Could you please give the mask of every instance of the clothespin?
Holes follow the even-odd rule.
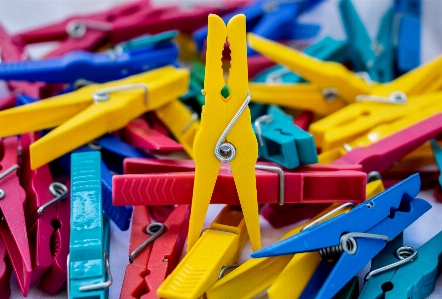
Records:
[[[441,274],[440,258],[442,254],[441,248],[442,240],[442,232],[440,232],[416,250],[409,246],[404,246],[402,234],[400,235],[391,242],[373,259],[371,270],[366,276],[364,285],[359,298],[402,298],[421,299],[425,298],[431,294],[435,287],[437,279]]]
[[[0,25],[0,65],[10,61],[18,61],[27,59],[27,55],[24,51],[24,47],[9,35],[4,28]],[[8,82],[9,89],[14,93],[23,93],[33,97],[40,97],[40,91],[43,86],[43,83],[34,83],[11,81],[13,82]]]
[[[394,238],[430,208],[430,204],[423,200],[415,197],[418,193],[420,188],[420,175],[416,174],[401,182],[354,208],[349,212],[326,222],[309,228],[296,235],[256,252],[251,254],[253,258],[319,250],[325,260],[335,257],[340,254],[336,264],[318,293],[317,298],[331,298],[378,253],[381,249],[385,247],[385,243]]]
[[[117,226],[120,230],[124,231],[129,228],[133,210],[131,206],[121,206],[117,207],[112,204],[112,189],[113,187],[111,170],[118,173],[122,173],[121,166],[116,169],[115,164],[122,164],[124,158],[132,157],[133,158],[137,157],[138,158],[145,157],[141,153],[111,134],[107,134],[98,139],[94,143],[78,148],[73,151],[74,153],[87,152],[101,152],[101,167],[102,205],[104,211]],[[70,164],[71,154],[62,156],[59,160],[60,164],[64,172],[69,173],[71,172]]]
[[[120,294],[120,299],[133,298],[158,298],[156,292],[158,288],[164,280],[175,268],[179,261],[186,237],[188,226],[188,221],[190,206],[186,205],[176,207],[163,223],[151,223],[147,208],[143,206],[138,206],[134,207],[134,213],[129,251],[129,264],[127,265],[122,288]]]
[[[185,256],[170,275],[165,280],[158,290],[157,295],[162,298],[199,298],[217,279],[223,275],[227,268],[236,262],[239,255],[247,240],[247,234],[244,216],[242,212],[226,205],[220,213],[212,223],[210,227],[204,230],[198,240],[189,252]]]
[[[92,53],[84,51],[77,51],[71,52],[60,57],[50,58],[34,61],[24,61],[8,62],[0,64],[0,79],[5,80],[17,80],[34,82],[38,81],[42,81],[50,83],[73,83],[79,79],[100,83],[118,79],[175,63],[178,56],[178,47],[173,43],[169,42],[164,44],[125,51],[112,50],[102,53]]]
[[[20,185],[16,170],[20,168],[17,163],[18,140],[16,136],[3,139],[3,143],[0,142],[0,158],[2,158],[0,162],[0,212],[2,213],[4,220],[0,222],[0,236],[3,240],[5,245],[19,285],[23,295],[26,297],[30,286],[32,267],[28,238],[26,230],[26,223],[24,211],[24,206],[26,198],[25,192]]]
[[[404,72],[412,70],[420,65],[421,26],[420,18],[421,12],[421,0],[395,0],[393,7],[398,17],[397,40],[397,65],[399,69]]]
[[[89,152],[87,153],[74,153],[71,157],[71,189],[70,252],[68,258],[68,298],[89,298],[93,297],[102,298],[107,298],[108,292],[108,288],[112,283],[108,255],[109,247],[109,226],[103,219],[101,194],[100,153],[96,152]]]
[[[155,115],[159,118],[183,147],[187,154],[191,157],[193,157],[193,146],[196,133],[199,128],[200,122],[196,113],[192,113],[188,108],[177,99],[175,99],[160,107],[154,111]]]
[[[313,272],[320,260],[319,254],[315,253],[306,253],[308,254],[290,255],[285,255],[272,258],[265,258],[251,259],[240,265],[232,271],[219,279],[216,283],[207,290],[206,295],[209,299],[225,298],[231,295],[239,299],[251,298],[261,293],[267,289],[267,295],[271,298],[284,298],[289,294],[296,298],[296,289],[302,290],[309,279],[308,272]],[[288,291],[284,292],[285,296],[276,297],[271,286],[278,279],[282,277],[282,272],[289,262],[294,265],[290,270],[299,269],[305,273],[295,272],[297,273],[290,272],[290,277],[296,279],[296,284],[291,283]],[[282,236],[281,241],[300,232],[305,225],[311,223],[327,214],[336,208],[340,204],[334,204],[329,207],[324,209],[305,223],[291,230]],[[339,212],[345,212],[344,208]]]
[[[0,238],[0,299],[9,299],[11,293],[10,282],[10,277],[12,273],[12,268],[9,261],[7,253],[7,250],[5,245],[3,239]]]
[[[353,170],[353,166],[343,165],[314,165],[301,167],[295,170],[288,170],[278,167],[272,163],[257,163],[256,168],[256,180],[257,200],[258,204],[276,204],[303,203],[328,204],[338,202],[348,202],[359,203],[365,199],[366,174],[360,171]],[[125,175],[114,175],[112,183],[113,205],[164,205],[187,204],[191,203],[193,189],[196,188],[194,182],[197,172],[195,172],[195,162],[190,160],[125,159]],[[240,204],[240,197],[236,191],[235,178],[231,169],[226,165],[221,165],[218,177],[209,199],[210,203],[236,205]],[[319,189],[312,186],[323,186]]]
[[[376,40],[372,40],[357,13],[352,3],[352,0],[340,0],[339,4],[339,8],[344,27],[347,37],[347,41],[349,49],[349,55],[356,72],[366,72],[371,80],[383,83],[392,81],[395,77],[394,72],[394,9],[390,8],[383,17],[380,24]]]
[[[381,172],[412,151],[427,141],[439,135],[442,131],[442,112],[435,115],[407,128],[385,138],[367,147],[363,148],[362,147],[353,149],[339,159],[335,160],[332,164],[361,164],[364,172],[376,171]]]
[[[303,52],[308,55],[324,61],[344,62],[347,56],[346,51],[346,42],[344,41],[336,40],[329,36],[327,36],[304,49]],[[271,84],[284,82],[285,83],[298,83],[305,82],[304,79],[284,66],[278,65],[259,73],[256,77],[252,78],[254,83],[249,84],[251,88],[254,87],[255,83],[264,83]],[[253,92],[254,101],[262,99]]]
[[[289,169],[297,168],[299,165],[316,164],[318,160],[315,143],[312,135],[293,124],[293,118],[285,113],[276,106],[270,106],[266,115],[255,120],[254,127],[259,144],[259,156],[271,161],[275,162]]]
[[[250,111],[247,106],[250,100],[248,89],[246,39],[246,24],[244,15],[238,15],[232,18],[226,26],[223,20],[216,15],[211,14],[208,19],[209,31],[207,44],[206,65],[204,91],[206,99],[201,118],[201,126],[195,137],[194,146],[194,158],[196,165],[195,180],[189,227],[188,242],[188,251],[196,243],[204,222],[205,215],[210,202],[221,163],[229,162],[235,179],[235,183],[253,249],[257,250],[260,246],[260,231],[256,188],[255,167],[258,151],[258,146],[251,125]],[[227,37],[229,41],[231,52],[231,68],[227,84],[230,90],[230,96],[226,99],[219,94],[225,83],[220,62],[220,58]]]
[[[434,139],[430,140],[435,160],[439,170],[441,170],[442,168],[442,149]],[[442,201],[442,193],[441,189],[442,183],[442,173],[440,173],[439,176],[438,180],[438,184],[435,190],[434,191],[433,195],[438,201]]]
[[[167,136],[159,132],[152,128],[146,120],[142,118],[136,118],[130,122],[127,126],[123,128],[122,133],[122,138],[127,142],[133,146],[139,148],[150,150],[159,151],[174,151],[184,150],[183,146]]]
[[[320,29],[318,25],[314,24],[302,24],[297,21],[298,16],[305,12],[309,11],[323,1],[322,0],[280,1],[257,0],[227,15],[223,17],[224,22],[228,22],[232,17],[238,14],[245,14],[247,21],[247,30],[270,39],[275,40],[288,39],[288,40],[308,38],[314,37]],[[202,52],[204,47],[204,42],[208,35],[208,25],[194,32],[193,37],[197,45],[198,51]],[[254,53],[249,49],[248,54],[250,55]]]
[[[55,50],[48,54],[48,57],[57,57],[75,50],[97,50],[106,43],[117,44],[148,33],[154,34],[170,30],[178,30],[182,33],[189,34],[204,25],[208,14],[230,12],[244,4],[244,1],[225,1],[218,7],[213,5],[182,8],[178,5],[169,5],[155,8],[150,2],[142,1],[135,1],[130,3],[117,6],[106,11],[87,15],[72,16],[60,22],[18,34],[14,37],[26,44],[50,41],[61,41],[60,45]]]
[[[157,108],[185,92],[188,85],[187,78],[189,73],[185,70],[177,69],[169,66],[101,85],[92,85],[84,87],[76,91],[32,104],[6,110],[0,112],[0,136],[8,136],[21,133],[59,126],[30,146],[31,156],[31,168],[35,169],[110,131],[121,129],[131,120],[146,112]],[[16,119],[26,119],[29,121],[17,123]],[[175,88],[170,88],[171,84]]]
[[[29,145],[38,139],[38,133],[21,134],[22,162],[21,166],[22,184],[26,192],[26,214],[29,243],[32,259],[32,272],[30,285],[32,286],[41,281],[40,285],[51,294],[55,293],[62,287],[66,280],[66,260],[69,250],[69,212],[70,202],[68,196],[68,189],[65,185],[58,182],[54,182],[48,165],[45,165],[35,170],[30,169]]]

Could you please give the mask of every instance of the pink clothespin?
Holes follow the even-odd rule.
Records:
[[[0,237],[0,299],[7,299],[9,298],[11,293],[10,282],[10,278],[12,271],[8,257],[6,247],[2,239]]]
[[[309,111],[302,111],[294,120],[294,124],[306,131],[308,131],[309,127],[313,120],[314,116],[313,112]]]
[[[69,199],[63,199],[69,196],[67,186],[54,182],[48,165],[45,165],[35,170],[31,170],[30,165],[29,145],[38,139],[38,133],[21,134],[22,156],[22,184],[25,189],[27,198],[26,205],[26,215],[30,248],[32,259],[32,267],[31,286],[41,280],[41,285],[47,292],[52,294],[56,293],[66,280],[66,262],[69,249]]]
[[[24,46],[19,43],[15,43],[13,38],[8,35],[8,34],[2,26],[0,26],[0,62],[26,60],[27,56],[24,50]],[[21,81],[9,81],[8,84],[9,87],[14,96],[19,93],[25,94],[34,98],[40,98],[40,92],[42,88],[46,84],[42,83],[32,83]],[[7,99],[3,99],[0,104],[1,106],[5,106],[6,109],[12,100],[13,100],[15,104],[15,98],[10,97]]]
[[[159,132],[151,127],[147,121],[142,118],[136,118],[127,125],[122,131],[121,137],[128,143],[135,147],[149,150],[160,151],[171,151],[184,150],[183,146],[167,136]]]
[[[357,148],[353,149],[337,160],[331,163],[332,165],[353,164],[361,164],[364,172],[368,173],[372,171],[382,172],[403,157],[430,139],[442,133],[442,114],[439,113],[435,115],[402,130],[371,145],[364,148]]]
[[[19,167],[17,163],[18,137],[8,137],[3,140],[3,158],[0,163],[0,211],[5,219],[0,222],[0,235],[4,242],[20,287],[23,295],[26,297],[30,286],[32,267],[25,217],[23,204],[24,205],[26,197],[25,191],[20,185],[17,173]]]
[[[258,204],[316,203],[353,202],[358,203],[365,200],[366,173],[347,169],[360,166],[346,166],[314,165],[301,167],[295,170],[283,169],[272,163],[258,163],[256,174],[258,197]],[[190,204],[192,197],[195,163],[191,160],[164,160],[142,159],[125,159],[124,164],[125,173],[134,173],[113,176],[113,205],[157,205]],[[234,205],[239,205],[239,201],[231,171],[227,165],[222,165],[212,196],[211,203],[220,203]],[[319,190],[316,186],[322,186]]]
[[[134,206],[132,227],[129,251],[129,263],[126,269],[123,284],[120,295],[120,299],[135,298],[140,298],[149,299],[158,298],[156,291],[169,273],[175,268],[178,263],[187,234],[188,228],[188,222],[190,209],[190,205],[183,205],[177,207],[163,223],[156,223],[152,224],[149,215],[145,206]]]

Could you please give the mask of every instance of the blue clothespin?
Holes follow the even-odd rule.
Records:
[[[438,277],[442,271],[442,232],[439,233],[416,250],[411,247],[403,245],[403,238],[401,235],[385,247],[373,260],[371,266],[371,271],[367,273],[366,280],[360,295],[359,299],[379,299],[383,298],[388,299],[423,299],[430,295],[433,291]],[[384,266],[392,267],[388,269]]]
[[[421,32],[421,24],[420,20],[421,10],[421,0],[395,0],[394,7],[396,13],[399,18],[399,23],[397,35],[397,66],[400,71],[405,72],[412,70],[420,65],[420,54]]]
[[[318,162],[318,158],[314,139],[312,135],[293,124],[293,118],[285,113],[275,105],[268,108],[268,114],[258,118],[254,123],[255,132],[258,139],[259,151],[259,155],[266,159],[277,163],[289,169],[292,169],[300,165],[313,164]]]
[[[251,254],[254,258],[274,256],[319,250],[322,257],[326,260],[333,258],[337,260],[336,264],[315,298],[331,298],[378,253],[385,247],[386,243],[394,238],[423,214],[431,208],[430,203],[416,197],[420,189],[420,176],[415,174],[388,189],[369,200],[355,207],[351,211],[314,226],[307,227],[298,234]]]
[[[140,47],[136,47],[127,51],[110,51],[102,53],[92,53],[84,51],[75,51],[58,58],[51,58],[35,61],[7,62],[0,64],[0,79],[7,80],[42,81],[50,83],[72,83],[79,79],[83,79],[94,82],[100,83],[119,79],[166,65],[175,63],[178,56],[178,48],[174,43],[162,41],[159,45]]]
[[[73,153],[90,152],[101,152],[101,169],[102,191],[102,203],[104,211],[117,226],[120,230],[124,231],[129,228],[133,209],[131,206],[116,206],[112,205],[112,173],[108,166],[108,165],[112,165],[114,170],[121,170],[122,168],[124,158],[144,158],[149,157],[110,134],[100,137],[95,144],[83,146],[73,151]],[[62,156],[59,160],[59,163],[64,172],[69,173],[70,171],[70,162],[69,164],[71,154]]]
[[[347,53],[346,42],[334,40],[332,37],[327,36],[317,42],[311,45],[304,50],[304,53],[321,60],[328,61],[343,62],[347,57]],[[290,83],[298,83],[306,81],[301,77],[284,66],[278,65],[266,70],[257,75],[253,80],[254,82],[273,83],[277,82]]]
[[[252,32],[265,38],[275,40],[286,39],[290,40],[308,38],[314,37],[320,29],[319,25],[313,24],[301,24],[297,22],[297,17],[301,14],[310,10],[324,0],[301,0],[297,1],[275,0],[257,0],[234,12],[223,17],[223,20],[227,23],[235,14],[245,14],[247,22],[247,31]],[[193,37],[197,45],[198,51],[202,51],[204,47],[204,42],[207,37],[207,26],[194,32]],[[248,48],[248,56],[257,53],[249,48]]]
[[[112,282],[106,245],[103,218],[101,194],[101,189],[100,152],[90,152],[86,153],[76,153],[71,155],[71,188],[70,253],[68,257],[68,299],[83,298],[100,298],[104,299],[108,297],[108,288]]]
[[[394,40],[393,36],[394,32],[394,12],[393,8],[389,9],[383,17],[379,29],[376,40],[371,40],[369,35],[350,0],[342,0],[338,3],[344,27],[347,37],[347,41],[349,49],[349,56],[357,72],[367,72],[371,80],[383,83],[392,81],[395,78],[394,73]]]
[[[32,97],[24,94],[18,94],[16,98],[16,106],[20,106],[29,104],[33,103],[37,101],[38,100]]]
[[[333,268],[332,264],[326,261],[321,261],[301,294],[298,299],[314,299],[323,284],[329,275]],[[354,276],[332,299],[354,299],[358,298],[359,290],[359,286],[358,277]]]

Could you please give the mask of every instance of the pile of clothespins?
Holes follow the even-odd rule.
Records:
[[[155,6],[145,0],[130,2],[101,13],[73,16],[61,22],[11,36],[0,27],[0,80],[6,80],[11,95],[0,100],[0,299],[11,297],[12,272],[24,297],[34,285],[45,291],[48,297],[67,291],[69,298],[108,298],[112,279],[109,256],[114,254],[110,241],[110,220],[122,231],[131,230],[128,256],[117,257],[128,261],[119,298],[327,298],[425,298],[432,293],[442,269],[442,231],[417,249],[407,245],[404,230],[430,209],[431,203],[416,197],[422,189],[434,189],[433,197],[442,202],[442,179],[436,166],[442,167],[442,150],[439,139],[442,135],[442,56],[422,65],[420,61],[420,0],[396,0],[382,19],[377,40],[371,40],[351,0],[338,1],[347,40],[336,40],[329,36],[315,41],[321,26],[297,22],[299,17],[323,4],[324,0],[288,0],[224,1],[222,6]],[[31,60],[25,55],[26,45],[58,40],[58,47],[40,60]],[[276,228],[294,226],[274,244],[262,247],[262,221]],[[225,204],[209,227],[203,227],[209,204]],[[254,252],[246,262],[237,259],[249,239]],[[359,281],[361,270],[371,262],[371,270]],[[301,50],[299,40],[315,40]]]

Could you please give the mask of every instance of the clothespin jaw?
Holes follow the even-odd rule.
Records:
[[[434,139],[432,139],[431,141],[430,139],[431,146],[435,160],[439,170],[441,170],[442,169],[442,149]],[[438,201],[442,201],[442,190],[441,192],[442,184],[442,172],[440,171],[439,177],[438,180],[438,185],[434,191],[433,195]]]
[[[356,245],[353,252],[342,245],[343,252],[318,294],[317,298],[330,298],[335,294],[355,275],[385,246],[385,242],[395,237],[424,213],[432,206],[425,201],[414,197],[418,194],[420,187],[420,181],[418,173],[388,189],[366,202],[355,207],[352,211],[323,223],[309,228],[298,234],[252,254],[252,257],[274,256],[284,254],[313,251],[322,249],[322,255],[327,259],[331,257],[326,252],[332,247],[348,241],[345,236],[349,236],[350,232],[357,232],[358,240],[353,240]],[[394,219],[388,216],[394,212]],[[359,233],[368,233],[369,235],[359,235]],[[342,271],[344,266],[347,271]],[[361,219],[367,220],[362,223]]]
[[[229,206],[225,206],[208,229],[204,230],[197,242],[181,261],[172,273],[166,279],[157,291],[158,296],[164,298],[197,298],[203,294],[218,278],[222,267],[231,265],[236,262],[239,255],[247,240],[247,233],[243,213]]]
[[[19,285],[23,295],[26,296],[30,287],[32,267],[26,224],[23,205],[25,204],[26,196],[25,192],[21,186],[16,172],[19,167],[17,163],[17,157],[18,141],[17,137],[10,137],[5,139],[0,144],[2,160],[0,162],[0,198],[0,212],[2,213],[4,220],[0,222],[0,236],[3,240],[6,248]]]
[[[106,273],[109,269],[109,263],[107,255],[105,251],[104,227],[102,213],[100,158],[100,153],[96,152],[90,152],[86,153],[74,153],[71,157],[71,219],[70,252],[68,259],[68,298],[90,298],[94,296],[104,299],[107,298],[107,291],[111,281],[110,273]]]
[[[260,233],[256,187],[255,171],[258,149],[256,139],[251,126],[250,110],[247,106],[249,100],[248,89],[245,16],[240,14],[232,18],[226,26],[221,18],[212,14],[209,17],[209,29],[204,88],[206,100],[201,117],[201,126],[195,137],[194,146],[194,157],[196,165],[195,181],[190,220],[188,242],[188,251],[195,244],[202,228],[207,208],[211,198],[221,163],[230,161],[231,166],[253,249],[257,250],[260,246]],[[220,59],[227,37],[230,44],[231,54],[231,68],[228,80],[228,84],[231,94],[226,100],[220,95],[220,91],[225,85]]]
[[[11,293],[10,282],[10,277],[12,273],[12,268],[9,261],[7,253],[6,247],[3,240],[0,237],[0,298],[3,299],[3,298],[7,299],[9,298]]]
[[[149,236],[147,231],[154,233],[151,228],[155,228],[157,224],[151,224],[147,208],[143,206],[134,207],[134,213],[129,251],[132,261],[126,268],[125,276],[122,289],[120,294],[120,298],[130,298],[147,297],[156,298],[156,291],[168,274],[174,270],[179,261],[180,255],[184,245],[188,228],[188,221],[190,206],[186,205],[181,205],[174,209],[167,217],[164,223],[164,230],[160,233]],[[133,253],[149,239],[151,239],[150,245],[148,245],[138,253],[132,257]],[[158,231],[161,232],[161,224]],[[147,272],[147,275],[142,275]]]
[[[59,126],[31,145],[31,168],[35,169],[88,142],[110,131],[118,130],[125,126],[129,121],[146,112],[157,108],[183,93],[187,90],[188,82],[188,71],[181,69],[176,69],[169,66],[101,85],[95,85],[87,86],[76,91],[32,104],[11,109],[0,112],[0,136],[5,136]],[[18,118],[23,119],[29,118],[29,122],[19,124],[13,120]],[[12,127],[10,123],[16,123]],[[69,140],[64,136],[70,136]],[[173,85],[173,90],[169,87]]]
[[[277,163],[289,169],[293,169],[301,164],[304,165],[317,163],[318,160],[315,143],[312,135],[306,132],[293,124],[293,118],[274,106],[270,106],[267,115],[255,121],[255,129],[259,142],[259,150],[260,156]]]
[[[381,298],[383,295],[386,298],[407,298],[418,299],[425,298],[431,294],[435,287],[437,278],[441,275],[441,261],[442,252],[441,248],[442,240],[442,233],[440,232],[416,250],[408,246],[404,246],[402,237],[398,237],[389,244],[374,258],[371,269],[380,271],[383,267],[399,261],[398,255],[402,261],[407,260],[396,267],[388,269],[379,273],[369,272],[361,292],[360,298]],[[373,277],[369,275],[373,273]]]

